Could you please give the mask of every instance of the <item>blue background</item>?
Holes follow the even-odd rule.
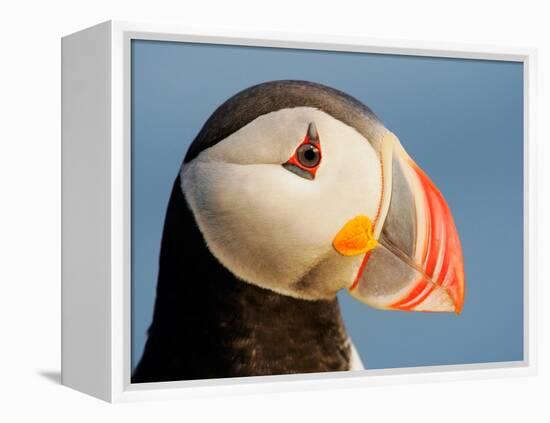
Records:
[[[132,365],[136,365],[142,353],[154,304],[160,242],[165,211],[172,186],[188,146],[214,109],[233,94],[253,84],[276,79],[305,79],[328,85],[349,93],[369,106],[398,137],[411,156],[430,176],[446,197],[454,216],[463,246],[467,284],[465,307],[461,315],[432,313],[409,313],[371,309],[342,292],[339,297],[347,328],[367,368],[390,368],[445,364],[515,361],[523,359],[523,69],[522,63],[387,55],[211,45],[134,40],[132,44]]]

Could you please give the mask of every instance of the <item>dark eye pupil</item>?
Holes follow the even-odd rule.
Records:
[[[298,148],[297,155],[298,161],[305,167],[309,167],[309,168],[317,166],[320,160],[320,153],[318,148],[311,144],[304,144]]]
[[[314,151],[311,149],[304,151],[304,156],[306,160],[311,161],[313,161],[314,160],[316,156]]]

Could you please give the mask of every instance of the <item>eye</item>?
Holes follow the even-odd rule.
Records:
[[[313,122],[308,125],[306,134],[303,140],[297,148],[291,158],[287,162],[283,164],[283,167],[299,176],[308,179],[313,180],[320,165],[322,157],[319,135]]]
[[[308,144],[302,144],[298,149],[296,153],[297,158],[300,163],[305,167],[309,168],[313,168],[319,164],[321,158],[320,154],[320,150],[315,145],[307,143]]]

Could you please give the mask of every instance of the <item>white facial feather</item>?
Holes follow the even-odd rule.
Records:
[[[332,247],[333,238],[347,221],[358,215],[366,215],[374,219],[381,201],[382,181],[380,159],[368,141],[354,129],[315,108],[300,107],[273,112],[259,117],[184,165],[181,172],[182,189],[210,250],[219,261],[240,279],[284,294],[307,299],[331,298],[340,288],[351,286],[363,257],[342,257]],[[282,167],[304,139],[310,121],[315,123],[321,143],[322,160],[314,180],[305,179]]]
[[[355,346],[351,340],[350,338],[350,347],[351,351],[350,364],[350,370],[364,370],[365,368],[360,356]]]

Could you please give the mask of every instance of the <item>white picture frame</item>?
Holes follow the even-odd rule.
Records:
[[[531,49],[329,36],[323,37],[286,33],[240,33],[163,25],[109,21],[62,38],[62,362],[62,384],[110,402],[241,393],[275,392],[361,386],[531,375],[536,372],[536,257],[534,253],[536,232],[536,186],[535,93],[536,51]],[[524,359],[520,362],[420,367],[404,369],[275,376],[136,384],[130,384],[130,70],[131,39],[139,39],[356,52],[522,62],[524,66]]]

